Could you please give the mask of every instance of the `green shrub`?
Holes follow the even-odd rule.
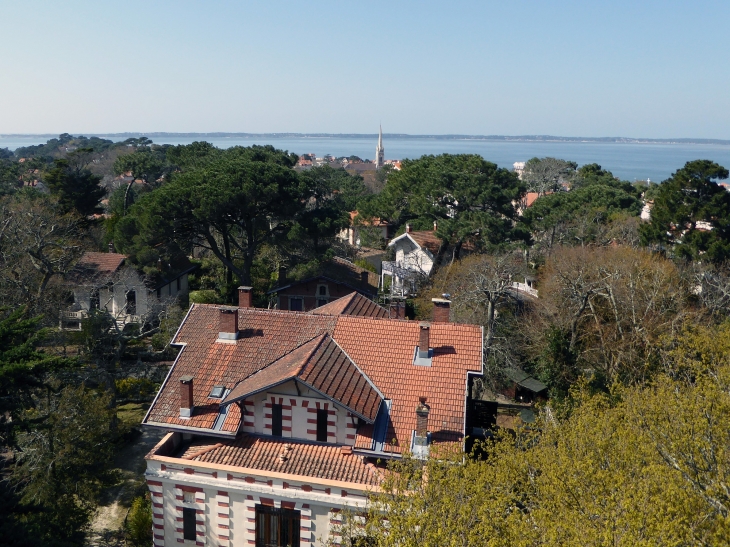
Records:
[[[124,379],[115,380],[116,387],[119,398],[124,399],[133,399],[137,400],[151,398],[156,392],[157,386],[154,382],[147,378],[122,378]]]
[[[221,299],[216,290],[207,289],[203,290],[190,291],[189,296],[189,300],[191,303],[210,304],[218,304],[223,303]]]
[[[152,533],[152,515],[151,502],[148,494],[134,499],[128,514],[126,522],[126,529],[128,541],[136,547],[147,546],[151,545],[153,540]]]

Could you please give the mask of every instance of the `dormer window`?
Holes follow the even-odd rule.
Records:
[[[218,399],[222,398],[225,391],[225,386],[219,385],[217,385],[212,388],[211,394],[210,392],[209,398],[214,398]]]

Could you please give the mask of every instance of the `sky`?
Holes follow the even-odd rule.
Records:
[[[605,136],[730,139],[730,41],[726,32],[730,19],[730,1],[579,0],[379,1],[288,2],[282,1],[74,1],[0,0],[0,133],[227,132],[375,133],[380,122],[385,133],[434,134]]]

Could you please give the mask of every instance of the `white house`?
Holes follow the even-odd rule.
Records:
[[[389,319],[380,313],[370,316],[373,307],[350,306],[352,297],[330,303],[309,313],[251,308],[251,288],[241,286],[238,308],[193,304],[172,342],[181,350],[142,424],[146,427],[161,428],[169,432],[147,457],[146,477],[153,500],[154,546],[323,546],[333,538],[341,509],[363,507],[383,479],[384,462],[409,452],[424,458],[433,443],[462,443],[471,426],[467,396],[472,376],[482,373],[482,327],[449,323],[449,301],[435,300],[434,321],[423,322]]]
[[[433,269],[442,241],[435,235],[436,229],[435,222],[433,231],[412,231],[410,224],[406,225],[406,232],[390,241],[388,246],[395,249],[395,261],[386,261],[382,262],[381,287],[384,287],[385,276],[391,276],[391,286],[393,293],[403,295],[414,292],[421,281],[425,278],[429,277]]]
[[[71,330],[80,329],[82,320],[86,318],[91,310],[105,309],[120,326],[130,323],[144,322],[147,317],[162,305],[188,293],[188,275],[195,267],[188,260],[181,261],[177,268],[167,268],[156,275],[147,277],[141,275],[137,269],[125,263],[127,256],[119,253],[85,252],[71,273],[68,280],[73,292],[73,305],[63,313],[62,327]]]

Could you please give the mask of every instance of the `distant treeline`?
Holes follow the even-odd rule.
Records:
[[[587,142],[633,144],[703,144],[730,145],[730,140],[718,139],[684,138],[671,138],[667,139],[653,138],[611,137],[572,137],[545,135],[519,135],[515,136],[503,135],[432,134],[420,135],[397,133],[385,133],[384,137],[391,139],[417,139],[462,140],[511,141],[532,142]],[[142,136],[153,138],[176,137],[217,138],[353,138],[378,138],[378,133],[367,134],[351,133],[242,133],[215,132],[203,133],[170,133],[166,132],[138,133],[118,133],[88,134],[92,137],[134,138]],[[50,137],[53,135],[7,134],[0,137]]]

